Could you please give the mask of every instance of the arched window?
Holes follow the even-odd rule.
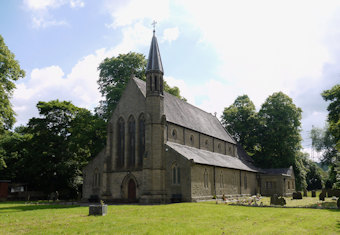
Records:
[[[145,151],[145,119],[143,113],[139,118],[139,146],[138,159],[139,157],[138,165],[141,166],[143,165],[143,158]]]
[[[161,75],[160,80],[160,91],[162,95],[163,93],[163,78]]]
[[[205,168],[204,175],[204,187],[207,188],[209,187],[208,182],[208,173],[206,169]]]
[[[173,163],[172,170],[172,184],[180,184],[180,167],[175,163],[174,165]]]
[[[220,188],[223,188],[224,186],[223,177],[223,173],[221,170],[220,177]]]
[[[124,165],[124,160],[125,136],[125,126],[123,118],[121,118],[118,120],[117,137],[117,156],[118,154],[117,163],[117,167],[123,167]]]
[[[154,90],[152,88],[152,76],[150,76],[149,79],[150,83],[149,81],[150,87],[150,91]]]
[[[100,185],[100,174],[97,168],[96,168],[94,172],[93,179],[93,186],[95,187],[99,187]]]
[[[132,115],[129,119],[128,124],[128,166],[130,167],[134,167],[135,165],[135,120]]]
[[[193,147],[194,144],[194,136],[192,134],[190,137],[190,142]]]
[[[176,129],[173,129],[171,134],[172,134],[173,139],[177,139],[177,133]]]
[[[205,147],[208,147],[208,143],[209,144],[208,140],[205,140]]]
[[[158,80],[157,76],[154,76],[154,79],[155,89],[153,90],[158,91]]]
[[[247,189],[247,177],[248,176],[244,175],[244,189]]]

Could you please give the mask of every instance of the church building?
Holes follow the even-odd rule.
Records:
[[[295,180],[293,171],[288,169],[279,171],[259,169],[254,166],[252,160],[223,127],[216,117],[164,91],[163,79],[164,71],[156,36],[154,31],[151,43],[146,71],[146,82],[136,78],[131,78],[121,98],[108,123],[108,130],[106,147],[83,169],[83,199],[99,198],[108,201],[151,203],[164,203],[184,201],[194,201],[211,199],[216,196],[221,198],[223,194],[227,196],[254,195],[258,193],[267,194],[277,193],[283,195],[287,195],[295,191],[294,184]]]

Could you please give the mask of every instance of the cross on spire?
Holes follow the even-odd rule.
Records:
[[[154,19],[152,23],[153,27],[153,33],[155,33],[155,27],[157,23]]]

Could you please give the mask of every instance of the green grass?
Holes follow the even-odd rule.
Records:
[[[0,203],[0,234],[19,234],[23,233],[32,234],[224,234],[230,233],[237,234],[336,234],[340,232],[340,210],[316,209],[274,208],[244,207],[220,204],[216,205],[214,202],[190,203],[148,206],[132,205],[114,205],[108,207],[108,216],[88,216],[88,207],[63,206],[59,205],[38,205],[19,203],[6,203]]]

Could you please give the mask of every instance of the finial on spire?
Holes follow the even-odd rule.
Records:
[[[152,23],[153,27],[153,32],[155,35],[155,27],[157,23],[154,19]]]

